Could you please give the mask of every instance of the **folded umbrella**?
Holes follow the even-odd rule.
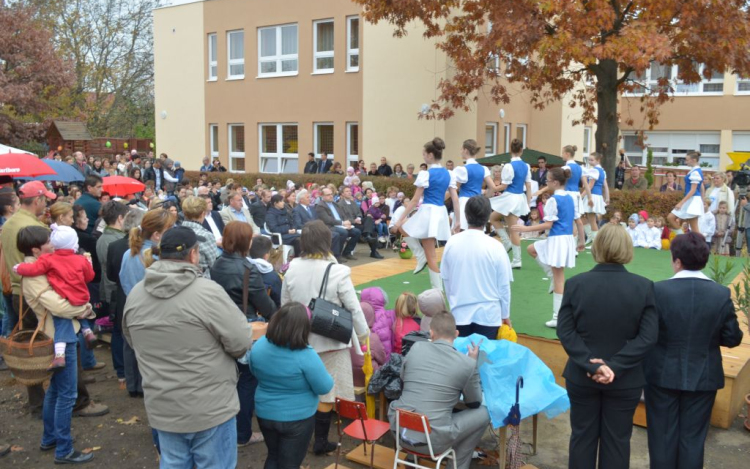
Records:
[[[31,177],[17,177],[17,179],[22,179],[42,181],[54,181],[67,183],[85,180],[84,176],[75,168],[66,162],[48,159],[38,160],[53,170],[55,174]]]
[[[9,176],[14,178],[27,177],[34,177],[44,175],[54,175],[55,173],[51,168],[34,155],[23,153],[6,153],[0,155],[0,176]]]
[[[145,184],[133,178],[122,176],[109,176],[103,178],[102,190],[113,196],[117,196],[120,197],[133,194],[144,191],[145,187]]]

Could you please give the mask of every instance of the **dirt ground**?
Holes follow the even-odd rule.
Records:
[[[100,346],[96,351],[97,360],[108,364],[103,370],[90,373],[97,381],[89,386],[92,399],[110,406],[110,414],[100,417],[73,419],[73,434],[76,439],[75,448],[81,450],[89,448],[95,452],[95,459],[87,467],[106,467],[110,469],[150,469],[158,467],[142,399],[130,398],[126,391],[120,390],[111,366],[110,352],[108,346]],[[41,452],[38,448],[42,432],[42,422],[31,417],[25,407],[26,399],[25,388],[16,384],[7,371],[0,373],[0,440],[14,445],[14,451],[0,459],[0,468],[18,468],[25,469],[53,467],[53,452]],[[743,429],[741,418],[737,418],[730,430],[711,429],[706,446],[706,469],[734,469],[747,468],[750,460],[750,433]],[[570,433],[567,413],[552,420],[540,416],[538,454],[524,459],[542,469],[556,469],[567,467],[567,446]],[[648,468],[646,430],[635,427],[631,444],[631,469]],[[238,449],[238,468],[257,469],[263,467],[266,450],[263,444]],[[317,457],[309,453],[304,463],[312,469],[323,469],[334,462],[334,457]],[[487,450],[497,449],[493,435],[488,432],[480,445]],[[522,425],[522,442],[531,443],[531,425],[525,421]],[[343,447],[345,452],[354,448],[355,442],[345,437]],[[393,440],[387,435],[381,443],[393,448]],[[485,467],[475,460],[471,466],[476,469]],[[331,438],[336,439],[335,425],[331,427]],[[531,449],[529,444],[524,446],[524,451],[530,453]],[[349,467],[360,467],[347,461]]]

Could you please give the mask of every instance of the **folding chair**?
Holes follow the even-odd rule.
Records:
[[[453,469],[457,469],[456,456],[454,449],[450,447],[443,452],[437,455],[434,453],[430,438],[431,429],[428,418],[425,415],[400,409],[396,409],[396,454],[393,468],[396,469],[399,464],[401,464],[415,468],[432,469],[428,466],[420,465],[418,458],[429,459],[436,463],[435,469],[439,469],[444,458],[453,459]],[[403,447],[401,445],[401,429],[403,428],[422,433],[424,433],[429,453],[423,453]],[[402,451],[407,454],[415,457],[415,462],[410,462],[406,458],[400,459],[399,455]]]
[[[375,441],[379,439],[390,430],[390,425],[386,422],[368,418],[365,404],[360,402],[356,402],[343,399],[337,397],[335,400],[335,407],[339,417],[337,421],[339,440],[336,455],[336,462],[334,467],[338,468],[342,444],[341,444],[344,433],[354,439],[363,440],[363,446],[365,456],[368,442],[371,446],[370,469],[373,469]],[[354,421],[342,430],[342,418],[353,420]]]

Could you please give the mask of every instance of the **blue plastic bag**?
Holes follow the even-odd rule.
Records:
[[[503,420],[508,414],[515,401],[515,387],[518,376],[524,376],[524,386],[520,393],[520,401],[521,418],[529,417],[538,413],[544,412],[548,418],[553,418],[571,407],[566,390],[556,384],[553,373],[537,356],[524,346],[505,340],[488,340],[483,336],[474,333],[471,337],[457,338],[453,346],[462,353],[466,353],[471,342],[477,345],[480,341],[479,372],[486,405],[494,428],[503,427]]]

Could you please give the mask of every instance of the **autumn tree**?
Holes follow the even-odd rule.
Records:
[[[50,34],[42,28],[35,16],[35,9],[17,4],[0,5],[0,142],[15,146],[24,146],[29,142],[42,140],[46,131],[48,120],[61,112],[68,105],[65,101],[69,90],[74,80],[70,65],[58,56],[52,44]]]
[[[364,19],[374,23],[385,21],[395,25],[395,37],[406,35],[408,25],[414,22],[424,25],[424,37],[437,39],[437,47],[446,54],[453,69],[449,77],[439,83],[439,97],[433,104],[429,117],[447,119],[457,110],[469,110],[480,90],[498,104],[510,102],[508,83],[515,83],[527,91],[534,106],[539,109],[554,101],[566,99],[571,106],[583,109],[580,122],[596,122],[596,150],[603,154],[605,171],[614,174],[619,127],[618,96],[624,92],[637,90],[642,93],[641,107],[650,128],[658,123],[659,106],[671,99],[674,83],[662,77],[654,87],[640,81],[652,62],[678,67],[677,80],[690,84],[726,70],[750,77],[750,18],[746,0],[361,0],[353,0],[364,6]],[[496,58],[505,65],[501,71],[487,64]]]

